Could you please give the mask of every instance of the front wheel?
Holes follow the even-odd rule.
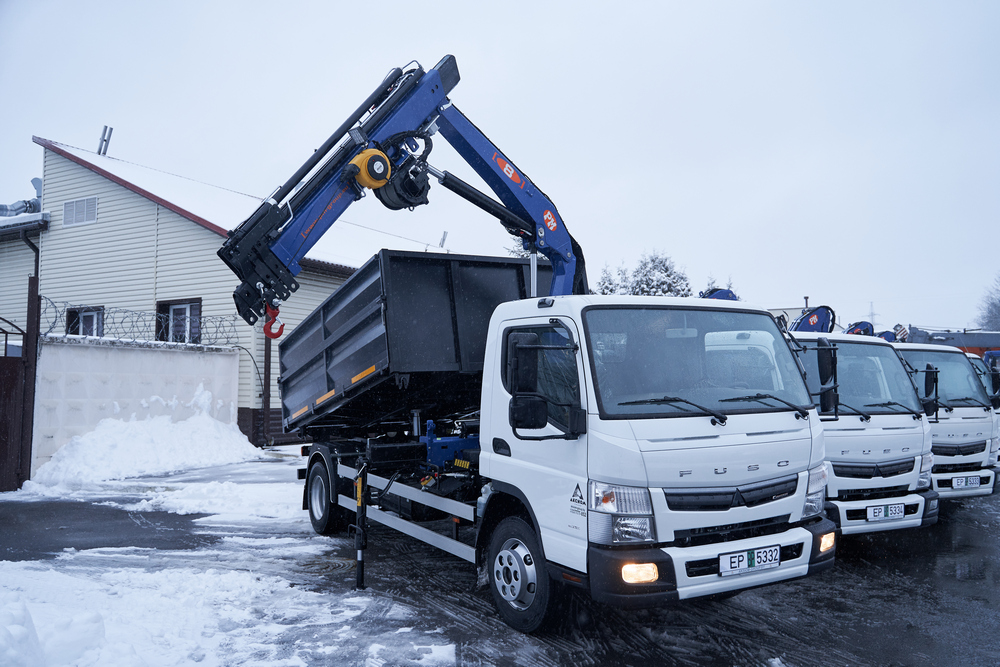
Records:
[[[527,633],[534,632],[545,624],[553,606],[553,586],[547,573],[535,532],[524,520],[518,517],[508,517],[499,523],[491,536],[489,551],[489,572],[493,601],[501,618],[514,629]]]
[[[337,505],[333,504],[331,499],[336,497],[336,489],[331,483],[331,479],[324,464],[318,463],[310,468],[307,480],[307,495],[310,519],[315,532],[322,535],[328,535],[339,532],[345,528],[347,523],[344,519],[345,512]]]

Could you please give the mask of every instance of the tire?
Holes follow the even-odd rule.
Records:
[[[549,578],[535,532],[524,520],[518,517],[508,517],[500,522],[491,535],[489,546],[489,567],[490,589],[494,603],[502,620],[514,629],[526,633],[534,632],[546,624],[554,607],[553,584]]]
[[[335,498],[337,494],[336,488],[332,486],[330,477],[324,464],[316,463],[310,469],[307,480],[307,497],[310,519],[315,532],[322,535],[330,535],[341,531],[347,526],[346,513],[341,507],[332,503],[331,498]]]

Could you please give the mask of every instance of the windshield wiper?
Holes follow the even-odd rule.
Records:
[[[662,404],[683,403],[694,407],[700,410],[706,415],[710,415],[718,421],[719,425],[725,425],[728,417],[722,413],[700,405],[680,397],[664,396],[660,398],[653,398],[622,402],[618,402],[618,406],[652,404]]]
[[[887,401],[880,403],[866,404],[865,407],[886,407],[897,406],[910,413],[918,419],[922,418],[921,413],[901,403],[894,401]]]
[[[871,418],[871,415],[852,406],[841,402],[839,402],[838,407],[842,408],[846,408],[852,411],[858,415],[862,418],[864,422],[870,422]]]
[[[786,400],[773,395],[774,394],[759,393],[752,395],[720,399],[719,402],[755,401],[761,401],[765,399],[771,399],[779,402],[795,410],[798,415],[804,419],[808,418],[808,410],[802,406],[797,405]]]
[[[952,402],[971,401],[977,405],[987,409],[991,407],[983,403],[974,397],[962,397],[960,398],[954,398],[949,400]]]

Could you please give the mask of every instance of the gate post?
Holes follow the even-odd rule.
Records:
[[[22,347],[22,353],[24,361],[22,413],[21,418],[21,434],[20,450],[18,459],[17,482],[18,489],[30,478],[32,457],[33,415],[34,409],[37,363],[40,333],[40,318],[41,302],[39,294],[39,284],[36,267],[36,274],[29,277],[28,292],[27,320]]]

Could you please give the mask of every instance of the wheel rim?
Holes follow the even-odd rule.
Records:
[[[517,610],[526,610],[533,602],[537,585],[537,575],[534,558],[522,541],[513,538],[506,541],[497,555],[493,563],[494,584],[501,597]]]
[[[313,519],[317,521],[321,520],[326,511],[327,494],[325,481],[322,474],[318,474],[313,476],[310,486],[310,512]]]

